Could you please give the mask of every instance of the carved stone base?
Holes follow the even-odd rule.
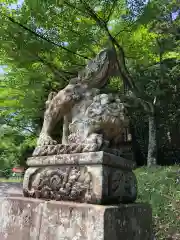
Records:
[[[60,200],[67,201],[86,202],[96,204],[103,204],[128,203],[136,201],[137,187],[136,178],[132,170],[135,166],[133,162],[111,154],[100,151],[99,152],[68,154],[49,156],[44,156],[32,157],[28,159],[27,163],[30,167],[26,171],[24,178],[23,187],[24,196],[28,197],[39,198],[50,200]]]
[[[96,240],[152,240],[152,214],[150,206],[147,204],[133,204],[114,206],[101,206],[86,204],[81,204],[70,202],[58,202],[52,201],[48,202],[41,200],[26,198],[13,198],[1,199],[0,197],[0,239],[3,240],[52,240]]]
[[[82,143],[80,144],[73,143],[71,144],[65,144],[49,145],[37,146],[34,151],[33,154],[34,157],[39,156],[48,156],[52,155],[69,154],[79,153],[90,152],[95,151],[93,147],[93,146],[97,146],[95,145]],[[103,151],[109,153],[119,156],[121,156],[123,153],[123,148],[124,150],[123,146],[121,150],[120,150],[109,148],[103,145],[99,151]]]

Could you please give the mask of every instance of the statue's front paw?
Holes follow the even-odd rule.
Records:
[[[57,141],[52,139],[50,136],[43,134],[41,134],[38,140],[37,145],[41,146],[48,145],[56,145],[57,143]]]

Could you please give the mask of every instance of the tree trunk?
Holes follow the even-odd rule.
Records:
[[[154,113],[153,113],[149,115],[149,137],[148,148],[147,165],[148,167],[157,165],[157,136],[156,121],[156,117]]]

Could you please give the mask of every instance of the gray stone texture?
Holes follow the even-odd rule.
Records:
[[[133,202],[136,200],[137,192],[137,184],[135,175],[132,170],[135,166],[134,162],[112,154],[100,151],[98,152],[84,153],[66,154],[47,156],[38,156],[29,158],[27,163],[30,167],[25,173],[23,186],[24,196],[29,197],[40,198],[50,200],[57,200],[83,202],[98,204],[113,204],[122,202],[127,203]]]
[[[127,204],[129,205],[122,204],[118,206],[109,206],[93,205],[84,203],[64,202],[49,201],[49,202],[37,199],[25,198],[0,198],[0,239],[3,240],[111,240],[152,240],[152,215],[150,206],[146,204]]]

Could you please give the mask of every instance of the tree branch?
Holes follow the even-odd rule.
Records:
[[[107,24],[104,20],[100,18],[88,4],[82,0],[79,1],[84,4],[85,7],[88,11],[90,17],[94,19],[101,29],[102,29],[106,32],[109,39],[112,44],[115,54],[119,72],[120,72],[120,75],[124,83],[124,89],[126,88],[126,84],[133,93],[134,97],[138,99],[142,99],[139,96],[139,90],[136,86],[132,77],[127,68],[125,60],[125,55],[124,50],[120,44],[118,42],[111,34],[108,29]],[[152,107],[152,103],[150,102],[145,101],[141,101],[141,103],[146,111],[151,111]],[[117,47],[119,54],[117,54],[116,47]]]
[[[124,32],[127,32],[131,33],[131,30],[123,29],[119,31],[114,37],[115,39],[120,33]]]
[[[80,1],[84,6],[87,11],[87,14],[93,19],[94,19],[101,29],[105,30],[105,31],[107,34],[109,39],[114,47],[114,48],[116,55],[118,67],[120,74],[123,80],[131,90],[137,91],[137,89],[133,80],[126,66],[125,60],[125,56],[123,48],[120,45],[117,41],[110,33],[108,29],[107,24],[103,19],[98,16],[92,8],[88,5],[86,1],[80,0]],[[65,5],[66,4],[71,7],[71,8],[76,9],[81,12],[82,12],[82,10],[71,4],[67,3],[67,1],[65,1]],[[117,55],[115,46],[117,47],[119,52],[118,57]],[[120,59],[120,65],[119,62],[119,57]]]
[[[60,69],[59,69],[53,64],[44,59],[37,54],[30,52],[25,49],[24,52],[29,55],[35,57],[35,59],[36,59],[48,67],[52,72],[52,74],[53,72],[55,76],[59,76],[65,80],[67,80],[63,74],[67,74],[71,76],[74,76],[75,74],[75,72],[71,72]],[[12,33],[10,32],[8,32],[11,37],[16,41],[16,40]]]
[[[18,125],[17,127],[17,124],[13,124],[12,125],[11,120],[6,120],[8,119],[3,118],[1,125],[3,123],[9,126],[10,127],[18,129],[19,128],[23,130],[27,131],[35,135],[36,136],[37,136],[35,132],[34,131],[27,128],[23,126]]]
[[[87,3],[82,0],[80,0],[85,6],[86,10],[87,9],[90,16],[91,17],[95,20],[100,27],[101,28],[107,33],[108,37],[112,44],[115,52],[119,71],[121,76],[123,80],[127,85],[130,89],[137,92],[137,89],[133,80],[127,68],[125,61],[125,54],[123,49],[114,37],[110,33],[106,23],[102,20],[104,19],[99,18],[95,12],[94,11]],[[118,57],[117,55],[115,46],[116,46],[119,52]]]
[[[72,54],[76,55],[85,59],[91,60],[88,57],[84,56],[73,51],[61,45],[56,43],[45,37],[37,33],[29,28],[18,22],[13,19],[13,18],[6,15],[4,15],[7,19],[8,17],[8,20],[24,29],[25,30],[29,32],[37,37],[41,38],[41,39],[46,41],[54,45],[55,46],[59,47],[64,50]]]
[[[73,9],[75,9],[80,12],[84,14],[84,11],[82,9],[78,8],[72,4],[68,3],[70,2],[64,1],[62,2]]]
[[[62,76],[62,74],[74,75],[74,72],[72,72],[66,71],[62,69],[58,69],[55,65],[49,62],[42,57],[41,57],[38,55],[36,55],[37,59],[45,65],[47,65],[52,71],[53,72],[61,76]]]
[[[74,30],[72,27],[68,26],[69,27],[59,26],[62,28],[64,29],[62,30],[69,31],[73,34],[79,37],[79,32]],[[92,48],[88,45],[84,45],[86,49],[87,49],[92,53],[95,58],[96,54],[93,50],[94,49],[90,49]],[[99,42],[98,42],[93,39],[92,42],[93,42],[98,45],[99,45]]]
[[[86,7],[84,8],[88,10],[88,15],[93,18],[100,27],[105,27],[107,25],[105,21],[97,15],[93,9],[88,5],[86,1],[80,0],[80,2]]]
[[[107,18],[106,23],[108,23],[112,14],[113,14],[116,4],[118,1],[119,0],[114,0],[111,8]]]
[[[72,76],[74,75],[74,73],[68,72],[61,69],[61,70],[56,68],[56,66],[55,66],[47,61],[47,60],[44,59],[38,55],[36,56],[38,60],[48,67],[54,74],[55,76],[63,78],[64,80],[68,80],[67,79],[64,75],[64,74],[68,74]]]

